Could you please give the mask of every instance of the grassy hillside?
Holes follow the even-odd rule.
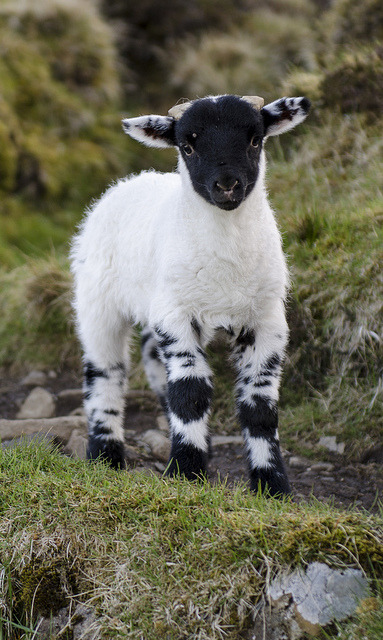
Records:
[[[383,14],[381,0],[246,0],[183,3],[147,0],[141,2],[53,0],[45,2],[0,0],[0,367],[4,375],[20,375],[33,367],[80,370],[80,355],[71,313],[71,282],[67,259],[69,240],[87,204],[118,176],[152,166],[162,171],[174,168],[175,153],[145,149],[121,134],[120,115],[166,111],[178,98],[217,92],[264,95],[269,101],[284,95],[307,95],[314,105],[309,119],[293,132],[267,144],[269,192],[283,236],[292,278],[288,309],[291,337],[281,396],[281,439],[288,450],[323,460],[327,454],[318,446],[320,435],[333,435],[346,444],[346,460],[378,460],[381,451],[383,372],[383,230],[382,161]],[[230,491],[224,486],[192,485],[129,473],[119,475],[106,468],[64,458],[42,447],[19,448],[0,453],[0,640],[36,640],[38,616],[62,607],[72,598],[95,608],[101,638],[231,639],[249,627],[251,610],[270,577],[279,569],[319,559],[335,566],[361,566],[374,582],[374,600],[351,621],[329,631],[329,637],[375,640],[383,634],[381,613],[382,519],[359,510],[340,511],[329,505],[270,501],[249,495],[243,487]],[[211,430],[236,432],[229,370],[220,348],[210,356],[217,377]],[[133,388],[146,384],[135,350]]]
[[[0,637],[31,640],[39,618],[63,607],[72,599],[92,607],[97,612],[93,630],[98,630],[101,638],[144,640],[194,638],[201,640],[239,639],[241,631],[251,628],[253,608],[268,581],[283,568],[300,566],[315,560],[329,563],[332,567],[361,566],[372,580],[374,599],[351,624],[343,625],[338,638],[356,637],[362,630],[365,638],[376,640],[382,627],[376,610],[380,602],[377,587],[383,564],[381,519],[360,511],[346,512],[315,502],[302,505],[256,497],[242,487],[230,492],[225,486],[168,481],[136,473],[119,474],[100,464],[92,465],[62,457],[41,446],[17,448],[0,454],[0,477],[3,487],[0,498],[0,559],[4,567],[0,590]]]
[[[382,261],[383,233],[381,107],[375,103],[383,77],[381,61],[382,19],[380,3],[373,1],[339,0],[318,20],[318,3],[291,0],[287,3],[251,4],[243,11],[236,3],[232,22],[216,21],[217,6],[213,3],[208,12],[202,0],[178,26],[169,18],[169,34],[152,33],[164,53],[174,52],[165,86],[161,75],[153,88],[170,102],[174,88],[193,98],[196,91],[230,90],[248,93],[255,86],[271,99],[284,94],[307,94],[314,103],[309,120],[295,131],[268,143],[270,197],[276,210],[292,275],[292,288],[288,307],[291,339],[282,395],[282,432],[289,448],[315,454],[320,434],[335,435],[345,443],[348,457],[360,457],[378,445],[382,426]],[[138,113],[139,90],[128,103],[119,86],[119,60],[125,60],[126,49],[116,50],[113,39],[127,23],[140,42],[152,32],[143,30],[150,2],[136,8],[130,18],[110,8],[113,30],[105,23],[91,1],[79,9],[74,3],[57,0],[38,9],[29,1],[19,9],[12,3],[0,2],[3,56],[0,66],[1,89],[0,106],[7,115],[0,128],[7,141],[0,150],[0,163],[3,167],[0,258],[5,266],[0,272],[0,363],[16,372],[35,366],[60,368],[79,366],[79,348],[74,336],[70,306],[70,280],[66,257],[69,239],[89,198],[101,192],[113,176],[144,167],[173,168],[175,153],[148,150],[123,136],[120,130],[120,110]],[[224,374],[218,378],[213,429],[233,430],[231,386]],[[224,370],[219,357],[212,362],[217,371]],[[242,48],[246,56],[237,56],[231,44]],[[253,51],[254,42],[264,57],[258,60]],[[261,69],[269,88],[254,74]],[[287,37],[292,25],[301,36]],[[150,102],[150,91],[142,95],[142,102]],[[201,30],[201,15],[206,17],[205,30]],[[132,385],[142,384],[142,374]]]
[[[25,254],[46,254],[53,246],[62,247],[79,216],[79,204],[94,196],[122,169],[121,140],[118,129],[120,102],[117,56],[113,46],[111,30],[100,18],[90,3],[82,4],[60,0],[44,3],[27,2],[15,3],[2,0],[0,4],[0,195],[0,263],[7,267],[25,262]]]

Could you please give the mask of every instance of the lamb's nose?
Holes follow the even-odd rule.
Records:
[[[216,182],[216,186],[219,190],[223,191],[225,195],[232,195],[234,188],[240,183],[237,179],[236,179],[233,183],[231,179],[231,184],[226,184],[230,181],[228,181],[224,184],[220,183],[221,182]]]

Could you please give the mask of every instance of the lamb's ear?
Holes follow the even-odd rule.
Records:
[[[126,119],[122,120],[123,130],[133,138],[148,146],[163,148],[175,146],[175,137],[174,128],[175,122],[174,118],[168,116],[152,115],[144,116]]]
[[[307,98],[303,97],[296,97],[288,98],[284,97],[269,104],[262,108],[261,112],[264,122],[265,137],[269,136],[278,135],[291,129],[302,122],[307,117],[311,104]]]

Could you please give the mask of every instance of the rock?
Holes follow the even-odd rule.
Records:
[[[71,411],[69,415],[74,416],[81,416],[86,417],[86,413],[84,408],[81,406],[82,407],[78,407],[72,411]]]
[[[46,375],[43,371],[33,370],[28,374],[21,380],[21,384],[27,386],[41,386],[45,384],[47,379]]]
[[[342,442],[338,443],[336,441],[336,437],[334,436],[322,436],[319,440],[319,445],[324,447],[328,450],[339,454],[343,454],[345,449],[345,443]]]
[[[329,472],[334,470],[334,464],[325,462],[321,462],[311,465],[311,471],[316,472]]]
[[[272,606],[263,601],[257,608],[254,625],[249,636],[249,640],[284,640],[299,640],[303,638],[304,632],[296,621],[293,608],[289,607],[289,597],[287,595]]]
[[[17,415],[17,419],[40,418],[49,418],[53,416],[55,412],[55,400],[51,393],[41,387],[35,387],[27,397],[23,403],[20,410]]]
[[[164,433],[168,433],[169,431],[169,426],[168,421],[165,415],[164,414],[160,414],[157,418],[156,420],[158,429]]]
[[[96,620],[96,616],[93,609],[84,605],[77,605],[73,618],[74,623],[73,628],[73,640],[97,640],[100,636],[100,632],[94,624]]]
[[[151,429],[143,433],[141,439],[146,445],[148,445],[153,456],[164,462],[168,461],[170,454],[170,444],[169,440],[163,433],[158,430]]]
[[[79,403],[81,403],[83,398],[83,391],[80,387],[76,389],[68,389],[60,391],[57,395],[58,399],[78,399]]]
[[[125,449],[125,456],[127,460],[131,463],[134,463],[138,461],[141,457],[141,456],[139,452],[135,447],[128,444],[125,444],[124,451]]]
[[[71,434],[68,442],[66,446],[67,452],[74,457],[82,459],[86,459],[87,443],[87,437],[84,436],[84,430],[74,429]]]
[[[100,637],[100,632],[96,624],[96,616],[94,610],[84,605],[79,604],[72,612],[72,608],[66,607],[61,609],[54,615],[40,618],[38,624],[38,636],[40,640],[51,640],[52,637],[70,637],[74,640],[98,640]]]
[[[291,468],[306,468],[310,466],[310,462],[308,459],[298,456],[291,456],[288,463]]]
[[[311,635],[317,634],[322,626],[326,625],[335,620],[341,621],[353,614],[356,610],[360,601],[368,597],[369,589],[367,580],[360,570],[348,568],[344,570],[334,570],[323,563],[315,562],[308,566],[306,572],[299,570],[289,574],[284,574],[273,581],[268,590],[268,595],[274,607],[281,599],[286,599],[286,595],[290,600],[289,607],[293,607],[295,620],[303,631]]]
[[[85,418],[77,416],[66,416],[64,417],[33,419],[24,419],[14,420],[0,419],[0,437],[1,441],[16,438],[23,435],[27,435],[39,433],[54,433],[64,442],[68,441],[73,430],[78,429],[83,430],[86,434],[87,422]]]
[[[50,640],[54,634],[55,637],[62,629],[66,627],[68,623],[69,613],[69,608],[63,608],[56,612],[56,615],[52,615],[48,617],[43,617],[39,619],[38,628],[39,639],[44,640]]]
[[[8,440],[3,440],[1,443],[1,447],[11,449],[17,446],[26,442],[31,443],[35,443],[44,442],[49,443],[52,445],[56,445],[60,444],[60,440],[56,434],[50,433],[38,433],[34,433],[27,435],[23,435],[19,437]]]
[[[234,444],[243,444],[243,437],[239,435],[237,436],[232,436],[218,435],[216,436],[212,436],[211,440],[212,446],[220,446]]]

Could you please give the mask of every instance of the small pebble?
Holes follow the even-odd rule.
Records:
[[[302,457],[298,456],[292,456],[289,460],[289,466],[293,468],[300,468],[307,467],[310,463],[310,461]]]
[[[334,469],[334,464],[325,462],[320,462],[312,465],[311,466],[311,470],[314,472],[327,471],[333,471]]]
[[[55,400],[51,393],[50,393],[42,387],[35,387],[30,393],[24,401],[16,417],[20,419],[35,418],[49,418],[54,416],[55,412]]]
[[[169,426],[168,421],[165,415],[164,414],[160,414],[157,418],[156,420],[158,429],[162,432],[167,433],[169,432]]]
[[[21,380],[21,384],[27,386],[40,386],[44,385],[47,379],[45,372],[36,370],[33,370],[28,374]]]

